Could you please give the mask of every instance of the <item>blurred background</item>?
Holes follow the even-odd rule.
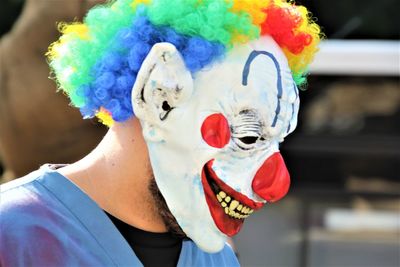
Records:
[[[303,0],[295,2],[308,7],[317,18],[328,39],[321,44],[321,50],[311,68],[307,91],[300,92],[301,104],[298,129],[282,144],[281,149],[292,178],[292,185],[289,194],[279,202],[268,206],[248,219],[239,235],[233,238],[242,266],[400,266],[400,33],[399,12],[400,0],[341,0],[331,1]],[[56,21],[81,20],[87,9],[102,0],[0,0],[0,174],[2,182],[24,175],[45,163],[70,163],[80,158],[93,148],[106,132],[106,128],[94,121],[82,120],[78,111],[68,105],[68,99],[61,93],[57,93],[55,83],[48,78],[50,72],[43,56],[49,44],[57,39]]]

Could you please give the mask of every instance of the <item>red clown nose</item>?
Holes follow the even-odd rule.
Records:
[[[276,152],[266,160],[257,172],[252,182],[252,187],[254,192],[264,199],[270,202],[273,202],[277,201],[286,195],[288,191],[290,183],[290,177],[287,169],[283,159],[280,153]]]

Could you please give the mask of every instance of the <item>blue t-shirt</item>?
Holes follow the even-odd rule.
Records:
[[[48,267],[57,266],[143,266],[129,245],[111,221],[98,205],[68,179],[55,171],[44,166],[38,170],[24,177],[5,184],[1,185],[0,206],[0,265],[4,267],[11,266],[44,266]],[[219,253],[207,253],[202,251],[191,241],[184,241],[182,247],[177,266],[240,266],[231,248],[227,245]]]

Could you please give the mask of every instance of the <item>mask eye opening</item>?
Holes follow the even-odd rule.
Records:
[[[242,143],[249,145],[256,143],[258,139],[258,137],[252,136],[244,136],[246,137],[238,138]]]

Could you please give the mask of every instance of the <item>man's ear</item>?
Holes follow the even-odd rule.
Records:
[[[158,139],[155,134],[159,125],[164,121],[168,119],[169,113],[189,99],[193,91],[193,80],[190,72],[186,67],[182,57],[174,45],[167,43],[157,43],[152,48],[143,62],[136,78],[135,84],[132,89],[132,104],[135,115],[140,119],[145,133],[147,130],[152,133],[152,139]]]

